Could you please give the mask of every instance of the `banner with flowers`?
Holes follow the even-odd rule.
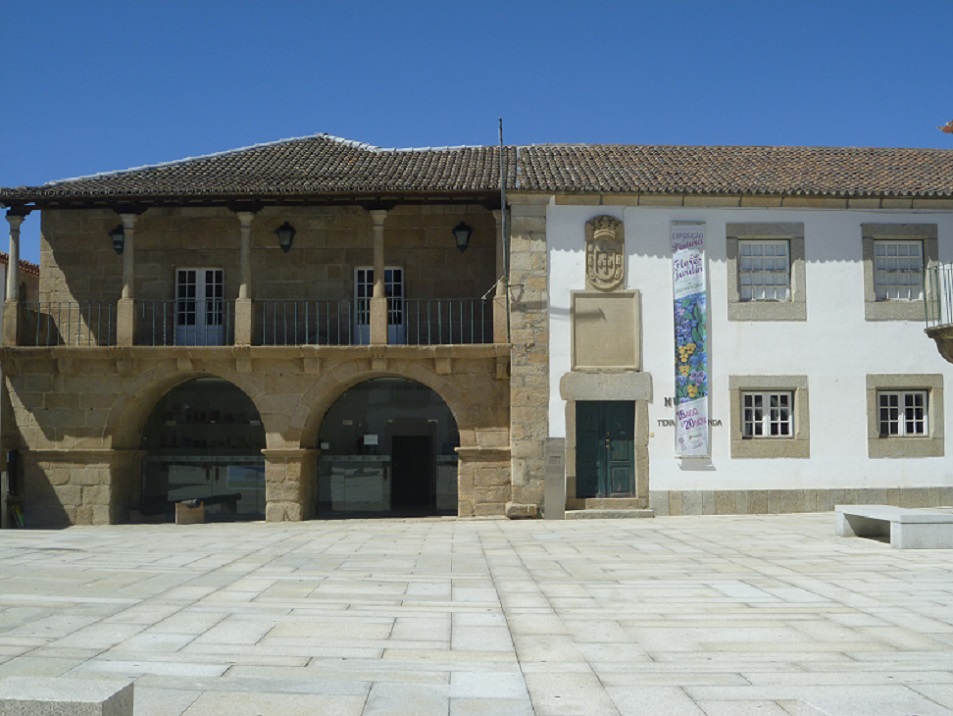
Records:
[[[675,395],[676,457],[700,457],[709,455],[707,332],[707,301],[704,244],[705,236],[705,223],[672,222],[671,235],[674,301],[675,347]]]

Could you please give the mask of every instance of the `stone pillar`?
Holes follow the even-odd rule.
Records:
[[[138,505],[141,492],[140,464],[145,452],[137,450],[74,449],[24,450],[21,454],[24,472],[24,514],[27,527],[64,527],[70,525],[103,525],[120,523],[128,521],[130,510]]]
[[[511,459],[511,451],[506,447],[462,445],[456,449],[458,457],[458,516],[464,517],[475,516],[497,516],[505,513],[511,496],[508,467]]]
[[[134,346],[135,328],[134,264],[134,232],[137,215],[132,213],[121,213],[121,217],[124,233],[124,246],[122,256],[122,292],[117,308],[117,345],[124,346]]]
[[[549,404],[549,347],[547,275],[546,211],[548,201],[544,199],[540,203],[515,205],[511,207],[510,278],[511,373],[510,387],[513,509],[518,510],[521,505],[541,505],[543,501],[545,471],[544,446],[549,434],[548,414]]]
[[[255,213],[249,211],[237,211],[236,215],[240,223],[240,280],[238,296],[235,307],[235,345],[251,345],[254,332],[254,326],[253,303],[251,285],[250,239],[251,225]]]
[[[370,303],[370,345],[386,345],[388,336],[387,311],[387,302],[385,282],[384,233],[384,224],[387,214],[387,210],[373,210],[369,212],[373,220],[373,260],[374,280],[373,293]]]
[[[508,333],[509,324],[508,322],[506,292],[506,271],[507,267],[503,231],[503,210],[493,210],[496,227],[496,269],[497,281],[495,294],[493,300],[493,337],[494,343],[507,343],[509,338]]]
[[[7,211],[6,217],[10,227],[9,256],[6,278],[6,293],[5,297],[7,301],[19,301],[19,267],[20,245],[20,234],[21,226],[26,214],[11,209]]]
[[[30,212],[27,210],[9,209],[6,214],[10,229],[9,252],[9,259],[6,276],[5,300],[2,319],[3,325],[2,338],[4,346],[17,346],[19,325],[19,282],[20,229],[25,216]]]
[[[302,521],[313,517],[316,505],[317,457],[320,451],[295,448],[288,449],[266,449],[261,452],[265,457],[266,522]]]

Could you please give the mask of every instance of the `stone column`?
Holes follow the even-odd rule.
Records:
[[[546,213],[548,200],[544,197],[537,203],[511,206],[510,282],[511,368],[510,391],[513,501],[506,511],[520,512],[524,505],[541,505],[543,500],[545,471],[544,446],[549,434],[548,412],[549,406],[549,353],[547,271]]]
[[[316,462],[319,451],[299,448],[267,449],[261,451],[265,458],[266,522],[302,521],[313,517],[316,505],[316,485],[317,477]]]
[[[141,489],[141,461],[146,452],[135,450],[86,449],[73,448],[69,449],[23,450],[21,454],[24,472],[24,514],[27,527],[59,528],[71,525],[103,525],[128,522],[130,511],[138,507]]]
[[[5,301],[2,318],[3,324],[2,338],[4,346],[12,346],[17,345],[19,324],[19,287],[20,283],[19,272],[20,238],[20,230],[23,220],[30,210],[9,209],[6,214],[10,229],[9,256],[6,277]]]
[[[237,211],[236,215],[240,223],[240,280],[238,296],[235,307],[235,345],[251,345],[254,329],[253,303],[251,285],[250,239],[251,225],[255,212],[247,211]]]
[[[137,215],[132,213],[121,213],[121,217],[124,233],[124,246],[122,256],[122,292],[117,308],[117,345],[124,346],[134,346],[135,327],[134,268],[134,233]]]
[[[495,219],[496,229],[496,271],[497,281],[495,294],[493,300],[493,337],[494,343],[508,343],[508,325],[505,272],[507,268],[503,233],[503,210],[496,210],[492,212]]]
[[[375,345],[386,345],[388,341],[387,302],[385,283],[384,232],[384,224],[387,214],[387,210],[373,210],[369,212],[373,220],[373,260],[374,278],[373,295],[370,302],[370,344]]]

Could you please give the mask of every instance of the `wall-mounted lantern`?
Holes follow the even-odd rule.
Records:
[[[276,231],[280,247],[286,254],[290,251],[296,231],[292,225],[286,220]]]
[[[452,232],[455,238],[456,244],[459,251],[464,252],[468,245],[473,230],[465,222],[460,221]]]
[[[113,248],[117,254],[121,255],[123,253],[125,240],[124,229],[123,225],[119,224],[111,231],[109,233],[112,243]]]

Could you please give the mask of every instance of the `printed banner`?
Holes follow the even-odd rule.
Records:
[[[704,223],[690,223],[672,222],[671,235],[674,300],[675,350],[675,417],[676,457],[709,457],[707,331],[707,302],[704,247],[705,227]]]

